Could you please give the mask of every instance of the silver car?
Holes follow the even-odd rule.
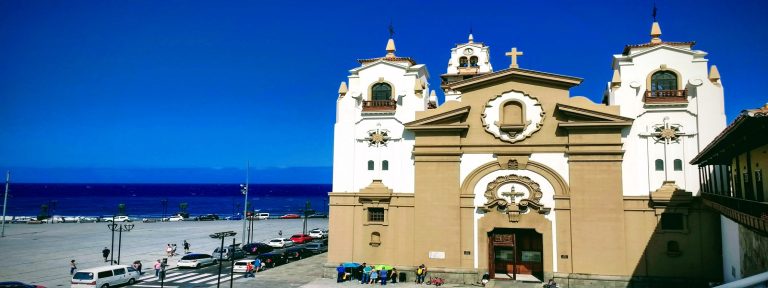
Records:
[[[182,267],[193,268],[198,268],[207,265],[211,265],[219,263],[213,256],[206,254],[190,253],[192,254],[187,254],[182,257],[177,263],[177,267],[182,268]]]

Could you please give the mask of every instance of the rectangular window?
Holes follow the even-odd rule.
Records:
[[[382,163],[382,170],[387,171],[388,169],[389,164],[388,160],[383,160]]]
[[[655,170],[658,171],[664,171],[664,161],[660,159],[656,159],[655,162]]]
[[[661,230],[684,230],[684,215],[676,213],[662,213],[661,216]]]
[[[384,208],[368,208],[368,221],[371,222],[384,222]]]
[[[111,270],[107,270],[107,271],[98,272],[98,278],[100,279],[110,277],[114,276]]]
[[[113,270],[115,276],[121,275],[125,274],[125,269],[123,268],[119,268],[121,269],[117,269]]]
[[[369,160],[367,163],[367,169],[370,170],[374,170],[374,162],[373,160]]]

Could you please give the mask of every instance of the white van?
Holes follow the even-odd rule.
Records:
[[[134,284],[140,277],[140,272],[126,265],[110,265],[77,271],[73,276],[71,280],[71,288],[78,288],[83,287],[94,288],[92,287],[103,288],[111,287],[127,283],[130,285]]]
[[[265,220],[269,218],[270,216],[270,214],[268,213],[257,213],[256,215],[256,219],[259,220]]]

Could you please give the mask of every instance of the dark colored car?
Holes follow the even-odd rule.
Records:
[[[314,253],[310,250],[304,247],[292,247],[285,250],[285,254],[288,260],[299,260],[313,255]]]
[[[322,242],[318,241],[319,242],[315,242],[307,244],[304,247],[309,250],[313,252],[311,253],[318,254],[323,253],[328,251],[328,247],[327,244],[323,244]]]
[[[274,250],[274,247],[268,245],[264,243],[256,242],[258,243],[250,243],[242,246],[242,249],[247,253],[253,255],[257,255],[270,252]]]
[[[283,253],[275,252],[270,252],[268,253],[260,254],[260,255],[256,257],[261,260],[265,265],[265,267],[273,268],[273,267],[287,263],[287,259],[285,255]]]
[[[206,214],[208,215],[204,215],[197,217],[198,222],[199,221],[210,221],[219,220],[219,216],[215,214]]]
[[[7,282],[0,282],[0,288],[45,288],[44,286],[27,284],[20,282],[14,281],[11,281]]]

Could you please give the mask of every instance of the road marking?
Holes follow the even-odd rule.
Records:
[[[188,273],[177,273],[179,274],[175,274],[169,277],[167,277],[166,276],[165,281],[172,281],[178,279],[184,278],[190,276],[190,275],[194,275],[196,274]]]
[[[213,279],[215,279],[219,276],[217,275],[212,275],[212,276],[204,278],[197,280],[189,282],[192,283],[200,283],[212,280]],[[224,275],[226,274],[222,274],[220,275]]]
[[[206,273],[204,274],[201,273],[191,277],[187,277],[187,278],[175,281],[175,283],[181,283],[193,280],[199,278],[209,276],[211,275]]]
[[[238,279],[239,278],[243,276],[244,275],[236,275],[231,278],[233,278],[232,280]],[[204,284],[212,285],[217,283],[217,281],[211,281]],[[226,277],[226,279],[222,279],[221,283],[222,282],[224,282],[229,281],[229,277]]]
[[[130,287],[157,287],[172,288],[176,288],[179,286],[171,286],[163,285],[165,286],[155,285],[151,285],[139,284],[135,284]]]

